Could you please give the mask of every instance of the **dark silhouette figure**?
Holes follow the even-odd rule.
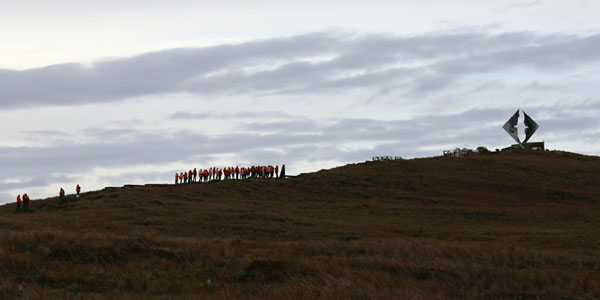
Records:
[[[283,164],[281,168],[281,172],[279,178],[281,178],[285,179],[285,164]]]
[[[28,211],[29,201],[29,197],[25,192],[22,197],[23,201],[23,205],[22,212],[26,212]]]
[[[61,187],[59,194],[60,204],[63,204],[64,203],[64,199],[65,193],[64,189]]]
[[[21,209],[21,195],[19,194],[16,199],[16,203],[17,205],[15,213],[19,213]]]

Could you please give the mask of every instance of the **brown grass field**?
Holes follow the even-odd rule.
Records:
[[[0,206],[0,299],[148,299],[573,299],[600,299],[600,158],[555,151],[472,155],[465,158],[440,157],[354,164],[282,180],[228,181],[206,184],[125,187],[85,193],[79,200],[58,206],[58,198],[31,201],[32,213],[14,214],[15,204]]]

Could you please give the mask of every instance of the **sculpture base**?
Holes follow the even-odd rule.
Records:
[[[506,151],[531,150],[538,150],[545,151],[545,142],[543,141],[541,142],[535,142],[523,143],[523,148],[522,146],[518,144],[514,144],[509,147],[502,149],[502,151]]]

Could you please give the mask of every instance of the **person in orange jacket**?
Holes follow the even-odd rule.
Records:
[[[24,212],[28,211],[29,199],[29,197],[26,192],[25,195],[24,193],[22,197],[23,203],[22,213],[23,212]]]
[[[19,194],[16,199],[16,201],[17,207],[15,213],[19,213],[21,209],[21,195]]]
[[[76,198],[79,198],[80,194],[81,188],[79,184],[77,184],[76,189]]]

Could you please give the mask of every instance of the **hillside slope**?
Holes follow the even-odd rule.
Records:
[[[283,180],[255,180],[160,186],[136,186],[85,193],[76,201],[60,206],[56,197],[32,202],[33,213],[13,214],[14,204],[0,207],[0,297],[6,298],[27,296],[37,298],[67,297],[160,298],[168,299],[227,298],[331,298],[399,298],[420,299],[443,298],[600,298],[600,158],[561,152],[527,152],[478,155],[458,159],[447,157],[360,163]]]

